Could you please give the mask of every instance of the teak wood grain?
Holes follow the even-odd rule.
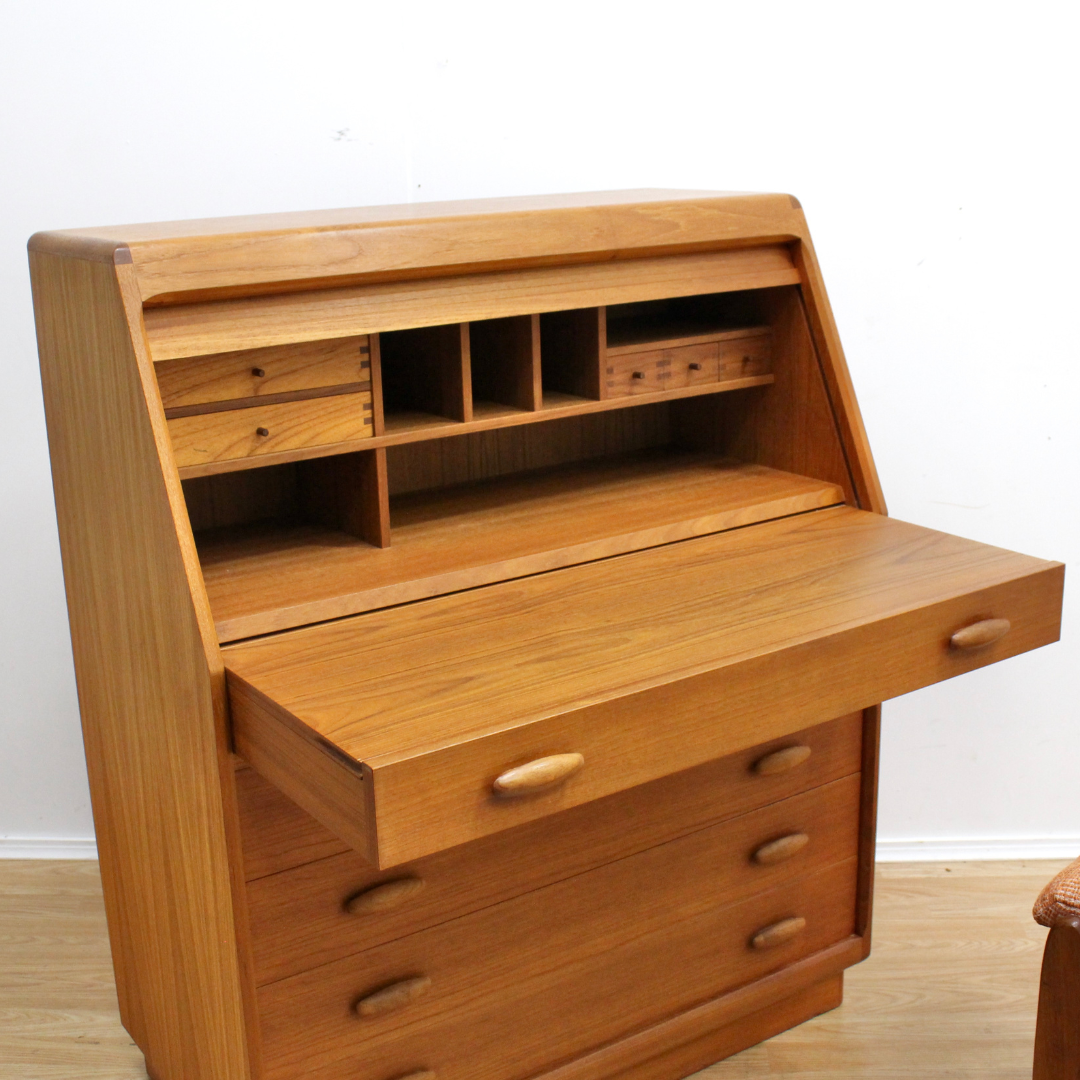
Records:
[[[318,291],[146,309],[146,325],[155,361],[259,347],[598,306],[619,302],[797,284],[801,280],[786,246],[767,246],[703,254],[677,255],[483,273],[356,286],[330,287]]]
[[[287,634],[225,649],[237,746],[257,767],[262,745],[271,742],[298,761],[334,746],[342,756],[338,770],[364,768],[363,796],[373,806],[378,835],[352,826],[339,835],[386,867],[620,790],[1055,640],[1059,632],[1062,567],[848,508],[834,508],[725,533]],[[514,764],[557,752],[581,752],[590,764],[554,793],[526,802],[493,804],[488,791],[492,777]],[[960,654],[946,645],[955,629],[989,615],[1011,618],[1013,633],[984,650]],[[341,825],[316,787],[289,793],[316,818]]]
[[[177,465],[182,467],[278,453],[301,448],[369,438],[372,434],[371,392],[362,391],[351,393],[177,417],[167,420]]]
[[[791,196],[635,191],[40,233],[29,244],[72,637],[121,1013],[155,1080],[508,1080],[669,1080],[839,1002],[842,970],[869,950],[880,699],[1046,644],[1059,632],[1062,567],[889,521],[803,212]],[[507,799],[494,790],[537,760],[575,765],[552,786]],[[230,646],[228,686],[219,640],[246,634],[273,635]]]
[[[367,337],[358,337],[271,347],[157,363],[154,369],[165,409],[227,400],[278,394],[370,381],[370,357]]]
[[[856,773],[704,828],[690,817],[656,813],[656,797],[680,791],[677,784],[612,797],[607,806],[588,805],[555,819],[548,829],[525,825],[518,835],[497,834],[451,853],[427,857],[398,871],[377,874],[353,857],[340,857],[251,884],[250,891],[257,982],[263,985],[384,944],[515,897],[536,895],[534,891],[594,870],[598,898],[628,889],[636,895],[635,918],[650,910],[654,919],[681,917],[695,904],[760,889],[856,854],[860,781]],[[423,889],[392,910],[364,917],[349,913],[349,899],[381,882],[422,881]],[[803,848],[785,861],[756,865],[752,854],[764,844],[801,829],[808,838]],[[701,780],[720,780],[715,769],[696,777],[694,794],[700,802],[705,796]],[[521,911],[538,901],[569,916],[569,906],[542,900],[517,903]],[[777,787],[758,780],[758,798],[769,798]],[[554,946],[554,938],[545,932],[527,947]],[[651,873],[634,867],[662,867],[649,885]],[[594,899],[599,914],[608,902]],[[614,831],[624,821],[627,836]],[[682,831],[682,840],[668,838]]]
[[[406,872],[422,874],[430,886],[420,908],[432,901],[438,910],[458,913],[546,883],[712,823],[791,796],[860,770],[861,716],[855,713],[646,784],[429,858],[388,873],[376,870],[252,768],[238,767],[237,782],[245,864],[253,922],[267,926],[293,903],[299,905],[296,920],[306,927],[297,943],[299,957],[342,913],[327,913],[324,899],[329,891],[343,899],[352,891]],[[813,751],[799,768],[763,777],[752,769],[756,760],[796,740]],[[648,811],[656,804],[668,809],[662,816]],[[412,916],[403,913],[406,927],[413,927]],[[296,870],[294,878],[282,872]]]
[[[229,641],[562,567],[841,503],[843,493],[833,485],[706,455],[658,452],[608,458],[466,486],[400,496],[391,501],[389,542],[380,550],[368,543],[309,525],[255,526],[200,536],[198,550],[220,640]]]
[[[1080,1075],[1080,920],[1062,924],[1051,927],[1045,946],[1040,981],[1040,990],[1033,1064],[1033,1080],[1073,1080]]]
[[[272,1010],[291,1011],[289,1022],[300,1029],[338,1014],[341,1000],[353,1003],[418,973],[428,980],[422,1001],[414,1000],[403,1020],[412,1025],[457,1009],[465,999],[516,992],[514,987],[576,961],[610,952],[635,939],[771,890],[774,895],[791,892],[788,915],[777,919],[775,907],[762,906],[747,946],[760,950],[758,939],[769,932],[776,938],[771,948],[798,941],[780,928],[798,919],[802,934],[818,912],[798,910],[797,894],[807,876],[841,864],[854,865],[857,838],[858,780],[855,776],[716,826],[707,828],[433,927],[362,949],[261,988],[261,1000]],[[795,823],[802,822],[814,835],[814,841],[798,858],[771,867],[755,866],[749,855],[760,840]],[[377,1038],[390,1034],[395,1022],[361,1025],[361,1037]],[[852,887],[841,901],[850,914],[854,908],[854,878],[847,873],[840,879]],[[358,922],[377,922],[378,915],[354,916]]]
[[[806,235],[805,220],[797,201],[785,195],[662,190],[639,190],[359,208],[122,226],[40,234],[32,242],[69,256],[111,250],[120,244],[130,248],[144,301],[168,302],[194,296],[218,296],[311,287],[336,279],[422,278],[433,273],[460,273],[483,266],[521,266],[608,260],[633,254],[721,247],[761,238],[789,239]]]
[[[224,712],[214,707],[221,690],[221,666],[202,590],[191,540],[176,523],[185,520],[150,361],[125,301],[124,265],[34,253],[30,257],[43,385],[76,674],[119,1001],[124,1023],[157,1075],[195,1080],[249,1080],[249,1021],[244,1012],[242,921],[230,879],[228,824],[231,776],[225,767]]]
[[[417,1067],[431,1068],[443,1080],[500,1080],[508,1074],[527,1076],[692,1007],[842,942],[853,933],[854,858],[733,904],[716,904],[640,935],[620,934],[615,924],[634,917],[627,912],[631,897],[612,897],[608,925],[619,940],[609,948],[565,958],[546,956],[535,970],[507,970],[500,988],[488,995],[475,983],[455,1009],[433,1010],[440,983],[433,975],[430,991],[415,1004],[416,1019],[408,1023],[406,1010],[390,1020],[357,1020],[350,1006],[380,970],[370,953],[321,969],[321,978],[299,976],[261,988],[268,1080],[290,1077],[301,1063],[330,1080],[348,1077],[375,1080]],[[749,939],[761,927],[795,912],[805,912],[809,925],[803,937],[776,950],[759,952],[749,947]],[[478,937],[457,938],[463,962],[498,965],[498,959]],[[558,923],[558,912],[550,912],[544,925]]]

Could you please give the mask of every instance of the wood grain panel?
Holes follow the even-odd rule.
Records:
[[[121,1013],[125,1024],[157,1075],[198,1080],[248,1080],[250,1062],[241,951],[242,908],[230,880],[228,824],[231,776],[227,776],[221,668],[189,531],[176,524],[186,521],[150,362],[140,335],[138,305],[131,305],[133,279],[123,280],[124,266],[33,253],[31,268],[59,530],[85,745]]]
[[[616,257],[629,253],[689,250],[741,243],[751,238],[789,239],[805,234],[805,221],[796,201],[785,195],[661,190],[638,190],[343,209],[123,226],[38,234],[31,242],[36,248],[60,253],[110,251],[120,242],[131,248],[144,300],[170,300],[186,294],[219,296],[316,284],[329,279],[372,279],[464,271],[477,266],[512,266]]]
[[[649,783],[414,863],[400,871],[380,873],[253,769],[241,766],[237,776],[246,875],[249,881],[275,875],[249,892],[254,918],[264,926],[295,904],[303,908],[300,950],[311,946],[339,920],[339,911],[327,923],[322,890],[341,894],[408,872],[422,875],[430,884],[423,903],[432,902],[438,910],[458,913],[512,894],[526,881],[536,887],[704,826],[791,796],[856,772],[860,765],[860,714],[855,713]],[[761,756],[795,741],[813,751],[800,768],[776,775],[762,776],[752,768]],[[327,859],[322,865],[310,865],[294,879],[283,871]],[[647,810],[658,806],[666,808],[663,816]]]
[[[853,475],[798,291],[784,288],[758,297],[771,331],[751,349],[744,343],[723,342],[723,360],[732,375],[741,370],[743,356],[750,356],[752,365],[769,363],[773,382],[767,386],[739,394],[737,401],[729,401],[727,395],[694,399],[672,404],[672,426],[686,444],[841,485],[849,505],[859,505]]]
[[[378,1080],[419,1067],[432,1069],[443,1080],[494,1080],[510,1075],[529,1075],[838,944],[853,933],[854,858],[734,904],[708,904],[707,896],[695,913],[635,936],[636,906],[655,883],[650,878],[630,893],[606,897],[598,918],[606,921],[602,940],[569,953],[544,950],[544,939],[574,936],[575,911],[564,917],[559,907],[539,908],[529,918],[541,920],[517,935],[523,953],[532,953],[525,967],[499,968],[499,957],[486,947],[486,937],[471,933],[474,916],[460,920],[460,935],[452,923],[384,947],[397,953],[394,963],[383,965],[381,948],[263,988],[260,995],[269,1080],[288,1077],[302,1064],[326,1079]],[[417,972],[442,971],[437,943],[428,936],[442,939],[463,958],[459,995],[452,997],[436,972],[426,995],[394,1018],[355,1018],[351,1003],[370,986],[391,980],[408,960]],[[750,949],[747,942],[757,929],[797,911],[807,913],[808,931],[797,941],[763,954]],[[478,914],[494,920],[515,901]],[[543,895],[534,893],[520,899],[536,903]]]
[[[370,364],[368,338],[360,337],[320,342],[308,342],[162,362],[154,365],[163,404],[166,409],[197,404],[277,394],[370,381]]]
[[[326,289],[303,293],[146,309],[146,325],[155,361],[257,347],[596,306],[650,299],[797,284],[800,279],[786,247],[772,245],[729,251],[456,276]]]
[[[1063,567],[847,508],[840,507],[708,537],[280,636],[225,650],[238,744],[257,748],[265,722],[328,740],[373,771],[380,865],[386,867],[610,793],[795,730],[1047,643],[1058,636]],[[556,792],[522,803],[491,803],[490,780],[513,764],[558,752],[581,752],[590,764]],[[946,644],[954,629],[990,615],[1009,617],[1014,632],[976,654],[951,651]],[[319,791],[306,791],[300,805],[325,821]],[[342,838],[363,849],[371,839],[351,832]]]
[[[372,434],[371,392],[360,392],[174,418],[167,421],[177,465],[182,467],[263,455],[310,446],[370,438]]]
[[[350,851],[345,843],[303,811],[278,788],[240,758],[235,758],[236,784],[242,840],[243,872],[248,882],[298,866]],[[359,859],[361,865],[367,865],[354,851],[352,857]]]
[[[392,504],[392,548],[371,548],[375,534],[364,534],[368,543],[308,525],[261,525],[199,536],[199,551],[220,640],[229,641],[561,567],[840,503],[843,495],[835,486],[702,455],[651,453],[597,461],[480,484],[398,497]]]
[[[683,918],[694,905],[770,888],[823,865],[856,855],[860,783],[857,773],[641,852],[643,838],[693,829],[696,823],[675,817],[666,805],[648,800],[664,793],[653,788],[615,806],[581,808],[572,821],[551,820],[547,836],[533,824],[381,875],[345,856],[252,884],[250,891],[257,982],[265,984],[392,941],[560,880],[593,881],[589,900],[575,884],[545,894],[544,910],[604,912],[608,898],[629,890],[638,896],[634,919],[649,916],[658,925],[669,918]],[[405,877],[423,883],[423,888],[391,911],[363,917],[349,913],[345,903],[364,889]],[[786,861],[758,865],[751,857],[760,845],[800,830],[810,838],[804,848]],[[613,812],[622,809],[628,821],[642,820],[629,836],[604,831],[614,826]],[[506,972],[515,969],[514,953],[522,946],[511,941],[503,953]],[[584,921],[574,932],[589,937],[603,928],[584,929]],[[602,870],[593,870],[615,854],[622,856]],[[564,892],[580,898],[572,902],[556,898]],[[521,900],[517,909],[531,909],[534,902]],[[759,779],[759,796],[767,786]]]

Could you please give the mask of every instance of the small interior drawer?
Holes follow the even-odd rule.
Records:
[[[861,716],[857,715],[801,733],[796,744],[817,749],[796,767],[770,775],[754,772],[753,764],[782,745],[775,743],[587,804],[551,818],[476,841],[388,872],[376,872],[352,851],[251,882],[247,888],[257,984],[264,984],[435,925],[626,857],[689,832],[699,839],[666,850],[672,863],[690,871],[689,852],[701,850],[709,869],[701,871],[714,898],[744,887],[769,888],[775,877],[801,873],[821,859],[853,855],[858,817],[859,773],[833,780],[836,769],[854,770],[859,766]],[[810,837],[807,847],[769,866],[753,863],[748,855],[764,842],[800,832]],[[827,782],[786,798],[795,785],[812,785]],[[769,803],[748,813],[740,813],[750,802]],[[679,890],[672,875],[664,887]],[[701,828],[706,819],[725,823]]]
[[[372,435],[372,396],[369,390],[174,417],[167,420],[177,466],[184,467],[365,438]]]
[[[719,345],[714,342],[672,348],[656,349],[609,357],[606,368],[606,380],[607,396],[614,397],[631,394],[648,393],[718,381],[718,368]]]
[[[704,763],[1057,639],[1064,567],[841,506],[226,647],[224,653],[237,751],[379,869],[396,866]],[[989,620],[1008,620],[1008,633],[971,648],[953,643],[958,630]]]
[[[496,1080],[508,1076],[529,1076],[563,1057],[572,1056],[774,971],[841,941],[853,933],[857,859],[849,858],[732,903],[730,893],[717,902],[705,878],[666,876],[665,855],[654,850],[644,854],[632,877],[625,861],[438,928],[261,988],[258,995],[267,1078],[281,1080],[304,1073],[325,1080],[383,1080],[427,1068],[443,1080]],[[363,1014],[362,1000],[405,981],[411,984],[397,1010]],[[783,923],[795,932],[767,937]],[[702,840],[697,833],[676,845]]]
[[[767,374],[773,370],[771,333],[766,329],[753,332],[741,337],[727,338],[719,342],[718,366],[718,380],[723,381]]]
[[[166,410],[237,399],[271,396],[334,386],[371,384],[371,367],[368,336],[327,340],[163,361],[154,364],[163,405]]]

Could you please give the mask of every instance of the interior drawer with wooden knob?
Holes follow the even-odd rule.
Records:
[[[502,913],[505,940],[499,954],[527,967],[531,948],[543,948],[539,941],[521,940],[515,926],[526,927],[529,916],[514,913],[548,908],[581,915],[575,927],[564,927],[567,950],[585,949],[600,930],[590,920],[608,909],[600,890],[638,889],[635,919],[666,918],[747,890],[760,890],[821,865],[855,855],[859,814],[859,773],[853,774],[703,829],[686,819],[664,820],[687,809],[670,783],[673,804],[651,802],[666,793],[654,783],[569,812],[380,874],[351,857],[332,859],[252,883],[249,888],[251,934],[257,983],[263,984],[457,920],[456,941],[469,925],[459,917],[497,905]],[[680,826],[695,830],[650,848],[645,844]],[[414,941],[390,967],[408,968],[419,945]],[[645,866],[658,875],[645,897],[636,883],[644,880]],[[723,782],[714,770],[695,781]],[[546,898],[520,899],[540,888]],[[587,886],[594,901],[576,899]],[[440,976],[440,986],[450,986],[454,980]]]
[[[309,1074],[324,1080],[382,1080],[426,1068],[443,1080],[495,1080],[508,1076],[530,1076],[552,1064],[688,1008],[848,939],[854,931],[857,859],[851,857],[794,877],[771,889],[736,898],[726,891],[715,892],[709,856],[723,856],[722,842],[713,849],[695,833],[674,843],[696,864],[683,867],[662,852],[650,852],[437,928],[260,988],[258,1000],[268,1080]],[[853,849],[853,826],[832,853]],[[745,860],[748,836],[735,845]]]
[[[631,394],[650,393],[718,381],[718,343],[711,342],[671,348],[651,349],[624,355],[608,356],[606,363],[606,382],[607,396],[613,397]]]
[[[1064,567],[841,506],[282,634],[224,649],[236,746],[256,768],[377,867],[386,868],[636,786],[1056,640],[1059,630]],[[574,753],[583,760],[573,771],[510,799],[496,792],[498,777],[538,760]],[[1010,629],[994,641],[968,647],[952,640],[964,627],[990,620],[1009,621]]]
[[[372,396],[370,390],[350,391],[266,404],[252,404],[245,407],[178,415],[182,410],[169,410],[167,421],[177,466],[181,468],[314,446],[346,442],[370,437],[373,432]]]
[[[763,330],[755,330],[740,336],[728,337],[718,343],[718,379],[722,381],[766,374],[772,372],[772,334],[767,328]]]
[[[371,390],[371,365],[369,339],[365,336],[299,343],[161,361],[154,366],[163,405],[168,414],[178,409],[189,409],[210,404],[299,394],[331,387],[349,387],[354,390]]]

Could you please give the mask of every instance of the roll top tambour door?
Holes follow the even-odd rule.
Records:
[[[296,631],[225,649],[236,747],[256,768],[378,867],[390,867],[672,773],[1051,642],[1059,632],[1064,567],[841,506]]]

